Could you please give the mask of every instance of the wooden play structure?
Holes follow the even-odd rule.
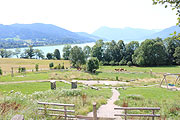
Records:
[[[163,75],[163,78],[160,83],[160,88],[164,80],[167,86],[168,89],[168,85],[166,77],[169,76],[173,76],[171,75],[176,76],[177,76],[174,84],[175,86],[177,82],[180,78],[180,73],[170,74],[172,73],[167,73]]]

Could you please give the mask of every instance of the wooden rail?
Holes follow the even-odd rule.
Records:
[[[67,120],[69,118],[75,118],[75,115],[68,115],[68,113],[75,113],[75,111],[73,110],[68,110],[67,107],[73,107],[74,109],[75,105],[73,104],[66,104],[52,103],[42,102],[38,102],[38,104],[43,105],[45,106],[43,107],[38,108],[38,110],[43,111],[44,111],[44,113],[40,113],[40,115],[46,115],[53,116],[64,117],[65,120]],[[53,106],[60,106],[64,108],[65,109],[56,109],[52,108],[48,108],[46,107],[50,105]],[[50,113],[48,115],[47,111],[52,111],[61,112],[64,114],[56,114],[52,113],[54,114]]]
[[[160,110],[160,109],[158,106],[157,108],[151,107],[121,107],[117,108],[114,108],[114,110],[124,110],[125,112],[125,114],[116,114],[113,116],[124,116],[125,118],[125,120],[127,120],[127,116],[142,117],[152,117],[152,120],[154,120],[155,117],[160,117],[160,115],[159,114],[155,114],[155,110]],[[127,110],[152,110],[152,114],[127,114]]]

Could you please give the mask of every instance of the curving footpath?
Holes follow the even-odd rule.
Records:
[[[113,88],[112,90],[113,94],[111,98],[109,100],[108,98],[107,104],[101,106],[97,111],[97,116],[99,117],[114,118],[116,120],[123,120],[121,119],[123,118],[114,116],[114,114],[118,114],[117,113],[121,114],[123,112],[119,110],[117,111],[114,110],[115,107],[120,107],[116,105],[113,103],[117,100],[118,100],[119,95],[120,95],[118,91]],[[93,113],[91,112],[86,116],[91,117],[93,116]]]

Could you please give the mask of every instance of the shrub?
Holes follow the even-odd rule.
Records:
[[[91,58],[87,61],[87,66],[86,64],[87,67],[87,71],[94,72],[98,69],[99,69],[99,60],[97,58],[93,57]]]
[[[119,63],[119,65],[126,65],[127,64],[127,60],[126,60],[123,58]]]
[[[61,67],[61,69],[65,69],[64,64],[64,62]]]
[[[0,75],[4,74],[2,73],[2,69],[0,67]]]
[[[54,67],[54,63],[49,63],[50,70],[51,69]]]
[[[113,66],[114,64],[115,66],[115,62],[114,61],[110,61],[109,64]]]
[[[37,63],[35,66],[35,70],[38,71],[39,69],[39,65]]]
[[[127,64],[129,67],[132,66],[132,62],[130,60]]]
[[[18,69],[18,73],[26,72],[26,68],[24,67],[19,67]]]

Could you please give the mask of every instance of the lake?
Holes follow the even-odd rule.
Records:
[[[55,49],[59,49],[61,56],[63,55],[63,47],[66,45],[56,45],[52,46],[44,46],[32,47],[35,49],[39,49],[43,51],[45,56],[46,56],[47,53],[53,53]],[[91,47],[93,47],[95,44],[95,42],[91,42],[91,43],[76,44],[71,44],[71,47],[78,46],[83,48],[87,45]],[[23,52],[24,52],[25,49],[28,49],[28,47],[24,47],[26,48],[20,48],[22,53]],[[9,50],[15,51],[15,49],[17,48],[12,48],[14,49],[6,49]],[[12,58],[16,58],[16,56],[12,56]]]

